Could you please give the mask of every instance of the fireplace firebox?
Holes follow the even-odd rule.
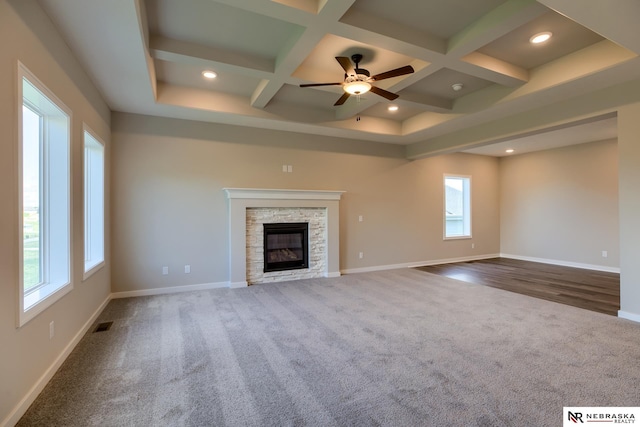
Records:
[[[268,272],[309,268],[308,253],[308,223],[272,223],[270,224],[263,224],[264,250],[264,272]]]

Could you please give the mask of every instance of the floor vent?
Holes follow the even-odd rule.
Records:
[[[99,323],[94,331],[94,333],[108,331],[111,327],[113,323],[113,321],[109,321],[111,322],[107,322]]]

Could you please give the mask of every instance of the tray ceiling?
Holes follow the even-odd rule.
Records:
[[[448,133],[531,111],[636,78],[640,75],[638,29],[622,29],[629,16],[640,12],[637,2],[626,1],[607,13],[616,14],[616,19],[600,19],[595,0],[586,0],[578,10],[563,0],[455,0],[441,1],[393,0],[123,0],[95,1],[77,0],[39,0],[97,86],[112,110],[117,111],[349,138],[358,140],[406,145],[424,143]],[[342,93],[341,86],[299,88],[300,83],[341,82],[345,73],[333,57],[363,53],[361,65],[373,74],[412,64],[415,73],[378,82],[379,87],[400,94],[393,102],[371,93],[350,97],[343,106],[332,106]],[[540,31],[552,31],[553,37],[542,45],[531,45],[528,38]],[[210,82],[201,76],[203,70],[214,70],[218,77]],[[394,113],[387,110],[391,103],[399,108]],[[460,82],[463,89],[456,91],[451,86]]]

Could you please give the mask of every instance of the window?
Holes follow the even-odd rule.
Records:
[[[95,137],[85,125],[84,136],[84,274],[84,280],[104,265],[104,144]]]
[[[70,230],[71,218],[70,169],[70,112],[46,87],[23,66],[19,64],[19,89],[21,102],[19,108],[19,192],[21,213],[20,218],[20,282],[19,301],[20,305],[19,324],[24,324],[72,289],[70,276],[71,266],[71,251]]]
[[[444,178],[444,239],[467,238],[471,238],[471,177],[461,176],[445,175]]]

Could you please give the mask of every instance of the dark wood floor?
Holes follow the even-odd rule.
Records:
[[[492,259],[419,267],[418,269],[428,272],[467,282],[488,286],[607,314],[616,315],[620,307],[620,281],[618,273],[612,273],[503,258],[492,258]]]

